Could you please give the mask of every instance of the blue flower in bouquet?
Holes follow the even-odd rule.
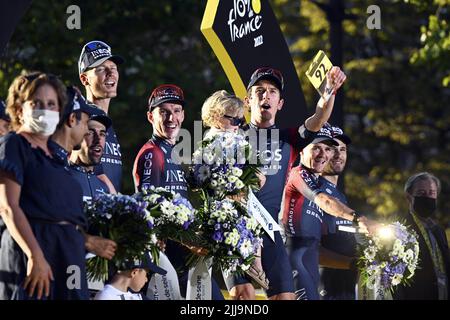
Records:
[[[207,207],[201,213],[202,220],[201,232],[206,240],[203,245],[208,249],[209,255],[214,258],[214,263],[227,273],[230,272],[239,272],[247,270],[250,266],[254,259],[262,240],[260,237],[261,227],[253,217],[249,217],[247,211],[235,201],[227,198],[222,200],[209,199]]]
[[[85,210],[91,230],[96,230],[97,234],[105,238],[111,239],[117,243],[117,249],[115,255],[111,261],[97,256],[87,260],[87,273],[89,278],[105,280],[108,275],[108,266],[111,262],[117,269],[121,270],[125,268],[126,262],[132,259],[138,259],[142,257],[144,253],[150,251],[156,262],[159,255],[154,230],[154,222],[153,218],[143,202],[131,196],[119,194],[101,194],[94,197],[89,203],[85,203]]]
[[[148,188],[143,189],[142,192],[135,194],[135,197],[141,199],[147,203],[147,209],[154,219],[155,231],[159,239],[171,239],[179,242],[188,241],[193,238],[196,238],[195,231],[191,226],[195,221],[195,215],[196,211],[190,202],[179,194],[160,187],[156,188],[152,186]]]
[[[418,265],[419,247],[417,239],[417,235],[415,232],[399,222],[395,222],[380,229],[362,248],[362,254],[360,258],[361,276],[364,280],[364,284],[370,289],[377,288],[383,292],[394,289],[397,285],[405,283],[413,277]]]
[[[245,190],[246,187],[259,188],[259,178],[257,177],[258,167],[258,158],[253,156],[250,145],[242,134],[232,132],[221,132],[212,137],[202,141],[202,146],[194,152],[193,157],[194,166],[192,166],[189,181],[193,189],[200,188],[204,189],[208,194],[222,197],[231,194],[237,194]]]

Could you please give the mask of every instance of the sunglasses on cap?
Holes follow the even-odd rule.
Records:
[[[237,117],[233,117],[228,115],[223,115],[223,117],[229,120],[231,125],[234,126],[241,126],[239,125],[243,124],[243,119]]]
[[[90,52],[92,52],[98,49],[106,49],[109,51],[111,51],[111,47],[102,41],[95,40],[89,42],[84,46],[83,51]]]

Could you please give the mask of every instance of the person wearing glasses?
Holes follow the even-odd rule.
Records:
[[[231,94],[224,90],[221,90],[214,93],[206,99],[203,105],[201,114],[204,125],[210,128],[205,137],[205,139],[212,137],[216,134],[222,132],[238,132],[240,126],[245,123],[244,114],[244,102],[233,94]],[[247,270],[247,274],[263,288],[267,288],[268,283],[262,267],[260,258],[261,254],[259,250],[257,257],[249,270]],[[265,175],[260,175],[260,186],[262,187],[265,181]]]
[[[108,115],[111,99],[116,97],[119,78],[119,74],[118,65],[122,64],[124,60],[121,56],[113,55],[110,46],[104,42],[95,40],[84,45],[78,61],[79,73],[79,78],[86,90],[86,97],[89,102],[99,107]],[[116,133],[112,126],[108,130],[106,140],[106,147],[102,157],[101,166],[96,166],[96,174],[110,187],[111,181],[114,186],[115,191],[119,192],[121,190],[122,178],[122,160],[120,146]],[[106,175],[108,179],[103,176]]]
[[[201,115],[204,125],[210,128],[208,132],[207,136],[211,136],[218,132],[231,131],[236,133],[240,126],[245,123],[244,114],[244,108],[242,100],[224,90],[221,90],[214,93],[206,99],[202,107]]]
[[[8,229],[2,235],[0,253],[0,299],[38,299],[42,298],[64,300],[88,298],[85,264],[85,239],[82,231],[87,225],[86,217],[83,210],[81,186],[72,176],[68,168],[67,156],[82,140],[87,131],[87,123],[91,109],[77,102],[71,101],[67,104],[66,88],[58,78],[48,74],[37,72],[16,77],[8,91],[7,110],[11,118],[13,132],[0,139],[0,213]],[[58,127],[60,131],[49,140],[49,136],[53,134]]]
[[[247,129],[252,131],[257,138],[257,148],[264,157],[260,160],[264,163],[260,170],[266,175],[266,183],[256,195],[258,199],[275,221],[278,221],[282,197],[282,192],[289,172],[301,149],[312,141],[316,132],[318,132],[331,115],[334,103],[334,94],[327,100],[321,98],[318,103],[314,114],[306,120],[299,127],[282,130],[276,128],[276,113],[283,108],[284,101],[283,96],[284,80],[280,71],[270,67],[263,67],[254,71],[247,86],[247,95],[244,100],[251,114],[251,119]],[[287,253],[280,232],[276,231],[274,242],[267,235],[263,236],[262,262],[263,268],[269,281],[269,288],[267,292],[269,299],[295,299],[292,271]],[[236,299],[255,299],[254,287],[245,279],[236,279],[231,295]],[[328,72],[326,85],[327,89],[335,93],[343,84],[347,76],[338,67],[334,67]],[[259,146],[260,137],[264,137]]]

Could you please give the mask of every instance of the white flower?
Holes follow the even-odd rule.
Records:
[[[250,267],[250,265],[245,264],[241,264],[243,265],[240,265],[241,269],[244,271],[248,270]]]
[[[217,220],[218,222],[222,222],[226,221],[227,215],[227,213],[223,211],[219,211],[219,216]]]
[[[401,283],[401,281],[403,277],[403,275],[401,274],[395,274],[392,278],[392,285],[395,286]]]
[[[247,258],[249,255],[253,253],[253,247],[251,242],[247,239],[243,241],[239,249],[240,252],[243,258]]]
[[[258,226],[258,222],[252,217],[245,217],[246,223],[247,228],[251,230],[256,230],[257,226]]]
[[[375,257],[376,253],[377,250],[372,246],[370,246],[364,250],[364,255],[371,263]]]
[[[231,231],[233,232],[226,232],[225,235],[225,243],[234,247],[236,247],[237,244],[240,238],[240,236],[236,228],[235,228]]]
[[[221,202],[221,206],[222,210],[227,211],[225,212],[230,212],[234,210],[234,206],[232,202],[228,200],[225,200]]]
[[[212,180],[210,184],[212,188],[213,187],[214,188],[218,186],[218,182],[216,180]]]
[[[163,214],[169,217],[173,216],[175,214],[174,205],[170,202],[166,200],[160,204],[160,207]]]
[[[235,176],[232,175],[228,177],[228,181],[231,183],[234,183],[239,179]]]
[[[237,177],[240,177],[241,176],[243,172],[240,168],[234,167],[231,170],[232,174]]]
[[[393,246],[393,250],[392,254],[394,255],[398,255],[404,251],[404,247],[400,239],[396,239],[394,242]]]
[[[188,222],[189,217],[188,216],[185,212],[178,212],[177,217],[177,222],[181,225],[183,225],[187,220]]]
[[[237,189],[241,189],[245,186],[243,182],[239,179],[238,179],[235,184]]]

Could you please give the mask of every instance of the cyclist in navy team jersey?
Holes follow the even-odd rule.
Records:
[[[323,221],[325,211],[330,214],[359,224],[363,229],[372,223],[366,218],[357,216],[356,212],[323,190],[319,175],[324,169],[334,152],[333,146],[337,145],[332,136],[330,127],[327,125],[322,128],[313,141],[301,151],[301,164],[290,172],[285,188],[282,209],[282,223],[287,240],[286,244],[291,264],[294,271],[296,298],[301,299],[318,300],[319,270],[319,257],[318,248],[323,229],[327,226]]]
[[[256,195],[258,199],[277,222],[281,203],[282,193],[286,180],[287,175],[298,155],[299,151],[313,139],[314,135],[330,117],[334,102],[334,95],[327,101],[320,99],[314,114],[305,121],[300,127],[283,130],[276,129],[275,121],[277,112],[282,109],[284,102],[283,96],[284,81],[281,72],[273,68],[266,67],[255,70],[247,87],[247,96],[244,101],[251,111],[251,120],[248,128],[250,137],[256,137],[257,146],[252,146],[259,151],[264,165],[261,169],[267,178],[264,185]],[[263,236],[262,262],[263,268],[269,281],[269,288],[266,292],[270,299],[294,299],[294,290],[291,267],[280,233],[276,230],[274,242],[267,235]],[[231,290],[231,295],[236,299],[255,299],[254,288],[246,279],[235,278],[235,282]],[[327,75],[327,88],[336,92],[346,79],[345,74],[337,67],[333,67]]]
[[[113,55],[109,45],[101,41],[93,40],[84,45],[78,61],[79,71],[79,78],[86,90],[86,97],[89,102],[94,104],[100,108],[108,115],[111,99],[117,97],[117,89],[119,78],[119,73],[118,66],[124,62],[123,58],[117,55]],[[97,175],[105,174],[112,182],[117,192],[120,192],[122,180],[122,162],[120,146],[116,133],[111,125],[107,132],[105,149],[102,158],[101,165],[96,166],[95,171]]]
[[[184,107],[185,103],[183,90],[177,86],[169,84],[161,85],[154,89],[149,99],[149,108],[147,114],[148,121],[152,124],[153,130],[153,136],[141,149],[135,159],[133,170],[133,175],[136,191],[140,191],[144,188],[153,187],[164,187],[169,191],[173,191],[188,199],[188,189],[184,172],[179,164],[174,162],[172,158],[172,150],[184,119]],[[166,242],[165,252],[179,274],[180,289],[183,296],[186,291],[189,270],[185,263],[186,258],[190,251],[185,247],[178,243],[168,240]],[[216,282],[212,278],[212,298],[215,300],[224,299]]]
[[[353,222],[326,214],[324,215],[328,225],[328,230],[322,235],[319,255],[321,267],[320,272],[321,287],[319,291],[322,299],[329,300],[355,300],[355,287],[357,272],[355,269],[356,242],[355,235],[349,232],[339,231],[338,226],[351,226]],[[319,180],[323,186],[323,190],[343,203],[347,205],[347,200],[345,196],[337,187],[339,177],[343,172],[345,168],[347,159],[347,147],[351,143],[351,139],[337,126],[332,126],[332,132],[334,140],[340,145],[334,148],[334,153],[324,171],[320,175]]]
[[[115,194],[116,192],[111,182],[106,183],[97,177],[94,171],[96,165],[100,164],[105,147],[106,133],[112,123],[111,119],[99,108],[95,108],[95,114],[91,115],[88,124],[88,134],[85,136],[80,149],[73,151],[70,157],[71,163],[70,168],[74,176],[78,181],[82,187],[83,191],[83,200],[88,201],[92,199],[96,195],[104,193],[110,193]]]

